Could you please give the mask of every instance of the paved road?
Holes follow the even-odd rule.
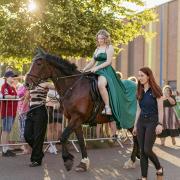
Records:
[[[89,171],[84,173],[77,173],[73,170],[70,172],[68,172],[64,169],[62,160],[60,154],[56,155],[52,155],[47,153],[44,159],[43,166],[34,168],[29,168],[28,165],[29,159],[29,155],[24,155],[18,156],[14,158],[8,158],[0,157],[0,180],[134,180],[140,176],[140,172],[139,161],[137,163],[137,168],[129,170],[125,170],[122,168],[123,164],[128,158],[130,156],[131,146],[126,144],[125,148],[115,147],[99,149],[88,149],[89,157],[91,160],[91,166]],[[177,146],[171,146],[171,142],[168,139],[167,147],[160,147],[158,139],[154,149],[160,158],[160,160],[165,169],[165,180],[180,180],[180,137],[177,141]],[[151,163],[150,165],[149,172],[149,180],[155,180],[155,170]],[[75,156],[75,165],[79,163],[80,158],[80,154],[73,151],[72,152]]]

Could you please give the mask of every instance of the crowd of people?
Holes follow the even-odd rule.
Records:
[[[43,83],[34,90],[28,91],[23,84],[23,77],[15,74],[12,68],[7,68],[4,74],[3,79],[3,83],[1,87],[0,94],[0,100],[1,132],[2,156],[7,157],[13,157],[17,155],[13,150],[8,144],[10,144],[10,134],[12,130],[14,124],[17,119],[19,132],[16,133],[20,135],[19,136],[18,142],[24,144],[21,146],[22,154],[27,154],[32,153],[32,157],[33,155],[33,146],[36,154],[36,150],[38,150],[38,145],[42,155],[42,148],[46,131],[46,127],[48,128],[47,133],[47,141],[57,141],[61,135],[62,129],[62,112],[60,112],[60,105],[58,101],[59,96],[57,94],[52,83],[48,82]],[[54,153],[57,151],[56,146],[52,144],[48,150],[50,153]],[[28,142],[28,145],[23,142]],[[31,158],[33,162],[33,157]],[[31,140],[34,139],[34,142]],[[36,155],[39,157],[39,154]]]
[[[157,157],[152,150],[157,135],[161,140],[161,145],[165,147],[165,141],[166,137],[170,136],[172,140],[172,144],[176,146],[176,141],[175,137],[180,135],[180,123],[175,110],[176,102],[179,98],[180,95],[178,91],[173,91],[169,85],[164,86],[163,90],[158,86],[150,68],[146,67],[141,68],[139,71],[138,79],[134,76],[128,78],[128,80],[124,80],[122,73],[119,72],[115,73],[111,65],[114,49],[110,42],[109,34],[104,30],[100,30],[97,35],[97,48],[94,54],[93,59],[82,71],[90,71],[98,74],[98,85],[105,107],[101,113],[113,117],[116,121],[111,121],[109,125],[112,131],[112,135],[116,135],[116,125],[121,118],[122,120],[122,113],[127,113],[126,119],[123,119],[124,125],[131,118],[129,112],[132,109],[126,109],[122,112],[123,109],[117,109],[122,102],[122,96],[124,96],[124,86],[128,89],[128,86],[125,86],[128,82],[133,82],[134,86],[137,87],[137,94],[130,94],[129,97],[137,97],[137,110],[133,133],[137,135],[141,151],[141,163],[142,179],[147,179],[148,159],[150,159],[155,165],[157,172],[157,176],[163,176],[163,169]],[[0,102],[2,125],[1,139],[2,149],[2,156],[8,157],[17,155],[8,147],[9,141],[9,137],[16,117],[18,117],[20,139],[23,143],[25,141],[29,144],[22,146],[23,153],[31,153],[30,167],[40,166],[44,155],[43,152],[43,144],[47,130],[47,141],[58,140],[62,132],[62,110],[58,101],[59,97],[52,82],[43,82],[33,89],[29,91],[20,83],[19,78],[13,71],[12,69],[7,69],[4,75],[4,82],[1,88],[1,104]],[[57,151],[55,145],[51,145],[49,149],[51,153]],[[100,137],[100,126],[97,124],[97,138]],[[127,101],[123,101],[123,107],[130,107]]]

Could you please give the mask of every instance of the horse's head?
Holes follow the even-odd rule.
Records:
[[[25,81],[25,85],[28,89],[32,89],[38,85],[40,83],[52,77],[52,69],[49,65],[48,67],[48,62],[43,58],[43,54],[40,54],[40,53],[36,55],[33,59],[32,64],[29,71],[26,75]]]
[[[31,89],[38,85],[40,82],[45,80],[49,78],[57,78],[57,76],[59,77],[71,75],[75,74],[80,73],[77,69],[76,65],[74,63],[70,63],[69,61],[64,59],[61,57],[59,57],[48,54],[41,49],[37,49],[37,53],[35,57],[34,56],[33,61],[30,69],[26,76],[25,83],[26,87],[29,89]]]

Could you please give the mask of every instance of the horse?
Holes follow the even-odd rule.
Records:
[[[82,124],[87,123],[91,123],[95,118],[97,123],[105,123],[109,122],[109,116],[103,115],[101,113],[103,106],[101,102],[99,106],[95,106],[98,104],[92,94],[92,78],[96,79],[98,78],[94,75],[86,73],[82,73],[78,70],[76,65],[65,59],[42,52],[39,52],[33,59],[30,69],[26,75],[25,82],[25,86],[30,90],[37,86],[42,81],[49,79],[51,79],[53,82],[57,91],[61,98],[60,99],[62,106],[64,115],[68,120],[68,126],[64,130],[60,138],[60,142],[62,146],[62,158],[64,162],[64,165],[67,171],[71,170],[73,166],[74,157],[68,150],[67,144],[69,136],[74,132],[78,140],[82,156],[82,160],[80,162],[78,166],[76,166],[76,171],[87,171],[89,167],[90,161],[88,157],[82,130]],[[131,156],[131,163],[134,163],[137,156],[139,159],[139,151],[137,139],[136,137],[133,137],[134,144],[133,149]],[[128,130],[132,133],[133,127]],[[98,85],[94,85],[96,89]],[[94,116],[92,119],[92,114]],[[99,101],[102,102],[102,100]]]

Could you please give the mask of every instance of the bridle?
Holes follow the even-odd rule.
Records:
[[[29,73],[25,75],[28,76],[29,76],[31,81],[33,82],[30,84],[27,85],[29,86],[25,85],[28,90],[34,89],[32,88],[35,87],[40,87],[44,89],[43,87],[39,85],[40,83],[44,82],[45,78],[43,78],[43,79],[38,76],[37,76]],[[33,78],[30,77],[33,77],[37,79],[37,82],[34,81]]]

